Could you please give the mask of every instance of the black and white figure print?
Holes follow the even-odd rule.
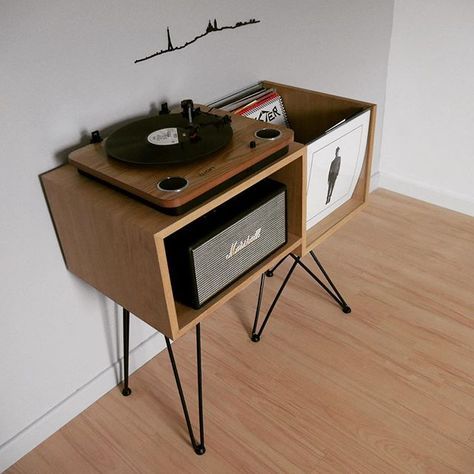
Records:
[[[337,146],[335,152],[335,156],[330,165],[328,176],[328,188],[326,201],[326,205],[330,203],[334,187],[340,170],[341,162],[341,158],[339,154],[340,150],[340,146]]]
[[[361,172],[366,152],[370,115],[370,110],[367,110],[344,122],[308,145],[307,204],[307,210],[306,229],[310,228],[326,217],[351,198],[355,188]]]

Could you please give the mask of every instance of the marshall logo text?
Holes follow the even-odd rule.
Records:
[[[236,241],[231,245],[230,252],[226,255],[226,259],[228,260],[240,251],[256,240],[260,238],[261,232],[261,228],[258,228],[253,235],[246,236],[248,237],[240,242]]]

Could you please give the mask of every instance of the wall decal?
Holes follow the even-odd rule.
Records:
[[[253,19],[243,22],[238,21],[235,25],[218,27],[216,18],[214,21],[209,20],[209,22],[204,33],[195,37],[195,38],[187,42],[182,45],[175,47],[172,44],[169,28],[167,28],[167,32],[168,48],[156,52],[148,56],[135,60],[134,63],[142,62],[163,54],[182,49],[188,46],[209,34],[228,29],[235,29],[244,26],[260,23],[260,20]]]

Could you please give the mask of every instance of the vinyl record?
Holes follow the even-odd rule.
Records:
[[[105,144],[107,154],[112,158],[129,163],[149,165],[184,163],[193,161],[211,154],[226,146],[231,140],[233,131],[229,121],[220,116],[205,113],[194,116],[192,124],[180,114],[170,114],[151,117],[136,121],[121,128],[110,135]]]

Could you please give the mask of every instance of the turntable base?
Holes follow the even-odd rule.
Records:
[[[98,179],[157,206],[165,213],[177,215],[185,212],[197,204],[220,192],[286,154],[288,150],[288,145],[293,142],[293,131],[282,126],[272,126],[274,133],[256,133],[267,128],[265,123],[239,116],[232,116],[233,135],[228,145],[217,152],[205,157],[188,163],[153,165],[139,165],[122,162],[108,156],[106,152],[106,141],[98,144],[91,144],[71,153],[69,161],[83,173]],[[216,114],[226,114],[219,111],[212,111]]]

